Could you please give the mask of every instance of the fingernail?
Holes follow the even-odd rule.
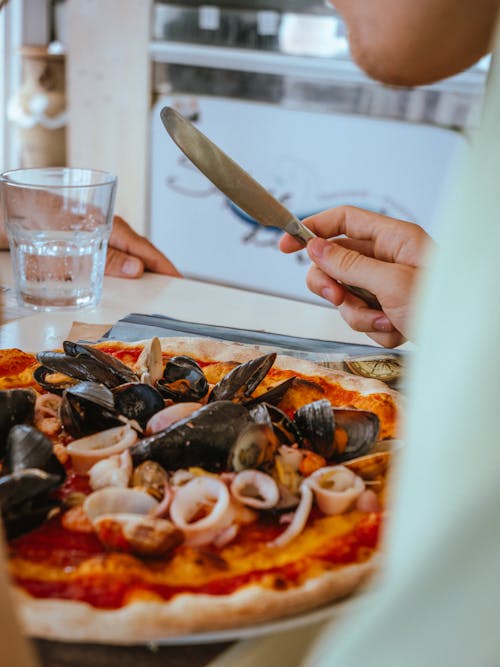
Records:
[[[380,317],[373,321],[373,328],[378,331],[383,332],[393,332],[394,328],[390,320],[385,316]]]
[[[135,276],[140,273],[141,267],[141,263],[139,259],[133,258],[128,258],[122,265],[121,270],[123,274],[131,277]]]
[[[326,287],[321,290],[322,297],[329,301],[332,301],[333,297],[333,292],[331,289],[331,288]]]
[[[324,239],[319,238],[315,238],[308,242],[307,246],[309,251],[313,256],[317,258],[321,258],[328,244],[328,242]]]

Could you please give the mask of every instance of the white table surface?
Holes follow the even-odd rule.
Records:
[[[213,284],[146,273],[139,279],[130,280],[105,277],[102,302],[97,308],[66,311],[42,312],[18,307],[11,289],[0,291],[0,348],[17,347],[26,351],[59,347],[74,321],[112,324],[129,313],[160,314],[187,321],[249,329],[313,338],[365,344],[374,344],[366,335],[353,331],[342,319],[336,309],[328,305],[323,306],[291,300]],[[0,255],[0,283],[3,287],[12,288],[13,281],[9,253],[4,251]]]

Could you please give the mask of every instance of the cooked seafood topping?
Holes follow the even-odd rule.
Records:
[[[149,556],[162,555],[183,543],[183,536],[181,531],[174,527],[170,521],[150,515],[158,507],[158,502],[147,493],[132,489],[122,489],[110,487],[96,491],[87,497],[83,505],[83,509],[90,520],[99,539],[108,548],[133,552]]]
[[[233,521],[234,514],[231,508],[229,492],[226,485],[220,479],[210,476],[201,475],[196,477],[177,489],[170,507],[170,517],[173,522],[184,534],[187,546],[198,546],[208,544],[214,541],[218,535],[230,526]]]
[[[127,449],[120,454],[116,454],[96,462],[88,471],[90,487],[95,490],[107,487],[120,487],[125,488],[128,486],[132,473],[133,468],[132,461],[129,450]]]
[[[277,484],[271,476],[258,470],[249,470],[238,472],[231,483],[231,493],[237,500],[243,504],[256,509],[268,509],[274,507],[278,503],[279,497],[279,492]]]
[[[146,384],[155,385],[158,380],[162,377],[163,369],[162,353],[160,341],[158,337],[152,337],[145,345],[138,358],[134,367],[134,370],[139,377],[141,382]]]
[[[344,512],[355,502],[365,489],[364,481],[352,471],[342,465],[321,468],[315,472],[308,478],[306,483],[313,490],[317,504],[322,511],[326,514],[339,514]]]
[[[68,445],[67,450],[72,460],[73,467],[78,474],[85,474],[98,461],[120,453],[132,447],[137,440],[137,434],[133,428],[128,424],[123,426],[113,428],[73,441]]]

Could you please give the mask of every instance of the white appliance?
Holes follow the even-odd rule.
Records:
[[[434,234],[433,219],[448,172],[464,148],[465,140],[459,132],[435,126],[363,116],[284,108],[273,104],[217,97],[175,94],[161,97],[152,109],[151,206],[151,238],[172,260],[185,276],[310,301],[325,303],[309,292],[305,282],[309,261],[304,251],[294,255],[283,255],[276,246],[282,232],[258,226],[238,210],[184,157],[163,128],[158,112],[165,104],[176,107],[277,197],[300,218],[342,204],[351,204],[415,222]]]

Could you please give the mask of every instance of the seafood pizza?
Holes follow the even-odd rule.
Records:
[[[199,338],[154,339],[139,343],[106,342],[94,346],[64,342],[63,351],[43,351],[34,356],[17,350],[0,350],[0,506],[8,544],[9,566],[23,625],[29,635],[71,641],[137,643],[171,636],[247,626],[305,611],[353,593],[374,569],[380,554],[379,539],[386,508],[386,484],[390,453],[379,444],[396,436],[400,397],[385,384],[253,347]]]

